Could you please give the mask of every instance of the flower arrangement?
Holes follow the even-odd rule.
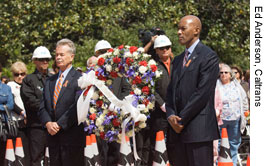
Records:
[[[160,77],[161,73],[157,68],[156,62],[151,57],[151,55],[144,53],[144,49],[133,46],[126,46],[122,45],[114,49],[109,49],[106,53],[99,56],[94,67],[91,71],[90,75],[84,74],[78,81],[79,86],[85,89],[81,96],[81,100],[85,100],[89,92],[90,94],[88,112],[87,117],[84,123],[86,132],[93,133],[110,142],[112,141],[116,141],[120,142],[123,130],[127,136],[131,137],[136,132],[147,126],[146,125],[146,120],[149,115],[149,110],[153,109],[155,98],[154,94],[155,92],[155,80]],[[127,97],[122,102],[117,99],[111,100],[115,97],[111,94],[113,81],[118,77],[125,77],[131,86],[131,91]],[[96,88],[92,91],[92,84],[87,81],[93,80],[92,75],[97,83],[93,84]],[[79,104],[78,106],[78,112],[79,110]]]

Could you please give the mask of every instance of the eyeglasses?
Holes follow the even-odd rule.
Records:
[[[22,77],[26,75],[26,73],[24,72],[22,73],[14,73],[14,76],[17,77],[22,76]]]
[[[36,60],[42,62],[47,61],[47,62],[51,60],[48,58],[36,58]]]
[[[159,47],[160,50],[166,50],[164,49],[169,50],[170,48],[170,46],[167,46],[163,47]]]
[[[220,72],[220,74],[228,74],[230,72],[225,71],[224,72]]]

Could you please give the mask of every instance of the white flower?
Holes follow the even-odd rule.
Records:
[[[112,80],[110,79],[106,81],[106,83],[108,86],[112,85]]]
[[[145,128],[146,127],[146,123],[142,122],[143,123],[139,123],[139,127],[141,128]]]
[[[154,73],[156,74],[156,78],[159,78],[161,76],[162,72],[163,71],[158,71],[158,70]]]
[[[150,55],[145,53],[144,55],[143,53],[143,57],[146,58],[150,58],[152,56]]]
[[[109,72],[113,71],[112,70],[112,66],[110,65],[106,65],[105,68],[106,66],[106,71]]]
[[[137,52],[133,52],[133,56],[136,57],[140,56],[139,55],[139,53]]]
[[[144,113],[148,113],[149,111],[150,110],[146,107],[143,111]]]
[[[120,53],[119,49],[115,49],[113,53],[113,54],[118,56]]]
[[[133,53],[132,55],[129,51],[125,53],[125,57],[132,57],[133,55]]]
[[[147,67],[145,66],[140,66],[139,68],[139,72],[143,74],[147,71]]]
[[[138,121],[143,122],[144,122],[148,119],[147,118],[144,114],[140,114],[138,118]]]
[[[125,45],[125,48],[128,49],[131,47],[129,45]]]
[[[91,115],[92,114],[96,112],[96,109],[91,107],[90,110]]]
[[[144,48],[143,47],[139,47],[137,51],[144,53],[142,52],[144,52]]]
[[[97,128],[101,131],[104,131],[104,126],[102,125]]]
[[[101,118],[97,118],[96,121],[96,126],[100,127],[101,125],[102,127],[103,119]]]
[[[97,100],[99,97],[98,93],[96,92],[94,92],[92,98],[93,100]]]
[[[149,67],[151,65],[156,65],[156,64],[155,60],[151,59],[151,61],[150,59],[148,63]]]
[[[148,108],[149,109],[153,109],[154,108],[154,104],[150,102],[149,101]]]
[[[142,92],[139,88],[136,88],[134,91],[135,94],[137,95],[141,95],[141,91]]]

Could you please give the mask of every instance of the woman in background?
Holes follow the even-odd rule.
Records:
[[[14,80],[9,82],[8,82],[7,86],[8,84],[11,88],[14,99],[14,108],[12,114],[12,118],[18,122],[18,137],[21,137],[24,151],[25,155],[25,163],[26,165],[30,165],[29,160],[30,162],[29,155],[28,140],[26,130],[26,114],[23,102],[20,95],[20,90],[22,82],[22,81],[25,77],[27,73],[27,69],[25,64],[22,62],[19,61],[12,64],[11,69],[11,71],[13,75]]]
[[[226,64],[222,64],[220,70],[220,78],[218,82],[217,83],[217,87],[219,91],[223,107],[222,106],[222,111],[220,116],[223,121],[223,125],[220,125],[220,129],[221,131],[223,127],[227,129],[230,147],[230,149],[234,166],[236,166],[237,162],[237,155],[239,146],[241,142],[241,132],[243,132],[245,128],[246,124],[245,115],[244,117],[244,112],[248,110],[248,103],[246,94],[244,90],[241,86],[239,82],[235,79],[234,75],[232,72],[230,67]]]

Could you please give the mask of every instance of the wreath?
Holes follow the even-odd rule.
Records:
[[[139,131],[146,126],[146,121],[149,116],[149,110],[154,109],[155,97],[154,95],[155,91],[155,81],[160,77],[161,73],[157,68],[157,63],[150,57],[152,56],[145,53],[142,47],[138,48],[134,46],[126,46],[122,45],[116,48],[108,50],[107,53],[100,55],[95,62],[95,66],[91,68],[88,72],[83,74],[78,81],[78,85],[83,89],[83,91],[77,103],[77,109],[78,123],[84,123],[85,127],[84,130],[90,134],[94,133],[101,138],[110,142],[115,141],[120,142],[124,135],[130,137],[134,136],[134,133]],[[112,92],[112,86],[113,80],[118,77],[125,77],[131,86],[131,92],[123,100],[119,100]]]

